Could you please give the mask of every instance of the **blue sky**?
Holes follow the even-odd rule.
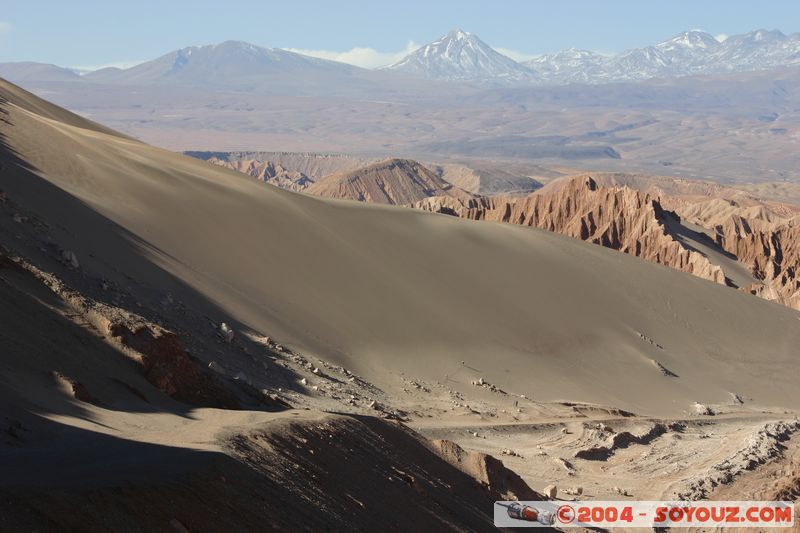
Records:
[[[287,48],[367,66],[390,62],[415,46],[428,42],[457,27],[476,34],[489,44],[518,58],[575,47],[610,53],[655,43],[687,29],[702,29],[714,35],[742,33],[756,28],[779,29],[787,33],[800,32],[800,1],[730,0],[659,1],[641,0],[472,1],[468,0],[340,1],[289,0],[281,1],[138,0],[134,2],[63,0],[2,0],[0,14],[0,61],[40,61],[75,67],[97,67],[112,64],[123,65],[153,58],[172,50],[190,45],[215,43],[230,39],[247,41],[261,46]]]

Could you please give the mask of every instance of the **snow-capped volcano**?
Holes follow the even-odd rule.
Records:
[[[432,79],[457,80],[504,83],[529,82],[536,80],[536,75],[529,69],[495,50],[471,33],[456,29],[439,39],[416,50],[395,64],[388,66],[386,70]]]

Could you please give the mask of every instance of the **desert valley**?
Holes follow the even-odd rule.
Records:
[[[237,41],[183,48],[135,66],[82,72],[45,63],[0,62],[0,531],[490,531],[497,500],[797,500],[800,496],[800,163],[795,145],[800,134],[800,36],[760,30],[720,40],[696,29],[649,47],[608,55],[573,49],[516,62],[466,31],[454,30],[387,66],[371,69]]]

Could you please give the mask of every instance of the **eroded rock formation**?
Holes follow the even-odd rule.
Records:
[[[678,231],[681,221],[698,227],[697,236],[702,240],[704,231],[709,237],[709,243],[731,259],[743,264],[754,282],[738,286],[749,293],[800,310],[800,219],[794,206],[763,202],[743,193],[725,193],[726,198],[692,195],[670,196],[646,182],[648,193],[625,185],[600,186],[593,177],[586,175],[563,181],[523,198],[495,197],[462,198],[438,197],[424,199],[414,204],[415,208],[477,220],[497,221],[541,228],[605,246],[722,284],[734,284],[726,276],[723,266],[713,261],[714,257],[697,251]]]
[[[762,220],[749,220],[738,215],[733,215],[726,221],[714,227],[716,242],[748,267],[761,284],[755,284],[748,288],[750,292],[766,299],[775,301],[800,311],[800,227],[796,222],[772,223]]]
[[[725,274],[720,266],[712,264],[705,256],[684,246],[670,233],[668,226],[671,221],[677,222],[676,215],[663,209],[657,200],[650,195],[625,187],[602,188],[591,177],[585,176],[570,181],[563,187],[548,194],[535,193],[520,199],[499,197],[466,199],[434,197],[415,203],[416,208],[477,220],[496,221],[541,228],[611,248],[686,272],[722,284],[726,283]]]
[[[304,190],[314,183],[313,179],[301,172],[289,170],[278,164],[268,161],[264,161],[253,159],[227,160],[215,157],[212,157],[207,160],[214,164],[239,171],[265,182],[287,189],[295,191],[300,191]]]

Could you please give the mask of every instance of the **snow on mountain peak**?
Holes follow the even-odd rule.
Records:
[[[535,58],[525,64],[537,72],[546,83],[599,83],[642,80],[655,77],[670,77],[748,71],[787,66],[800,66],[800,33],[787,36],[779,31],[759,29],[742,35],[732,35],[721,41],[702,30],[689,30],[653,46],[627,50],[608,58],[597,54],[578,57],[573,49]]]
[[[531,70],[494,50],[475,35],[459,29],[454,29],[444,36],[418,49],[386,69],[404,73],[415,76],[434,79],[474,81],[485,81],[499,83],[531,82],[537,77]]]
[[[800,34],[785,35],[777,30],[758,29],[745,34],[725,36],[722,40],[702,30],[694,29],[683,32],[657,44],[623,51],[613,56],[574,48],[535,57],[521,64],[493,49],[475,35],[457,28],[438,39],[416,50],[398,62],[385,69],[423,78],[507,84],[536,84],[601,83],[644,80],[656,77],[674,77],[749,71],[790,66],[800,66]]]
[[[473,35],[458,28],[457,28],[452,30],[452,31],[448,33],[447,38],[459,40],[465,40],[470,38]]]

